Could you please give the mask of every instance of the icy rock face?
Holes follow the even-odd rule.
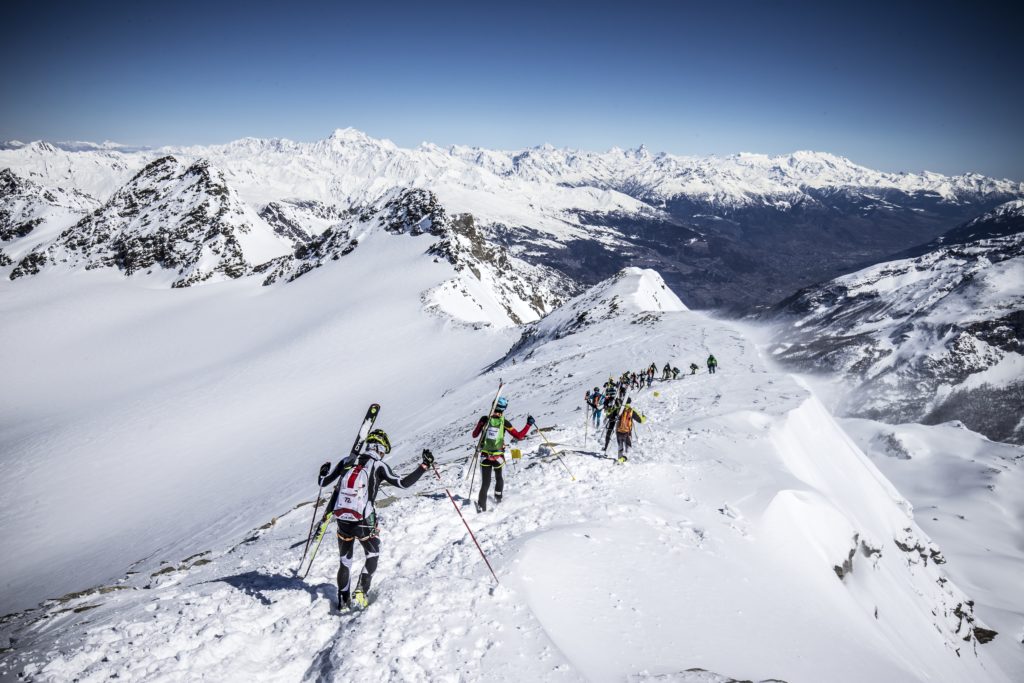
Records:
[[[446,282],[425,295],[424,301],[428,306],[470,322],[476,320],[495,304],[499,306],[508,322],[518,325],[533,321],[546,314],[579,289],[577,284],[557,271],[543,266],[533,265],[513,255],[509,249],[486,240],[477,227],[472,214],[459,214],[444,228],[442,239],[430,248],[429,253],[450,263],[462,277]],[[467,281],[475,280],[470,287],[466,287]]]
[[[1024,202],[1012,202],[941,237],[919,256],[877,265],[805,290],[780,304],[774,313],[783,320],[774,351],[777,358],[809,370],[839,370],[855,381],[857,388],[842,405],[847,414],[897,423],[915,421],[935,423],[956,419],[994,439],[1024,443],[1024,281]]]
[[[253,265],[289,250],[290,245],[274,233],[228,186],[221,172],[202,160],[187,166],[169,155],[150,163],[96,211],[66,230],[50,245],[32,252],[19,263],[11,274],[11,279],[33,274],[49,265],[65,264],[86,269],[116,267],[127,275],[160,268],[173,274],[173,287],[182,287],[213,279],[234,279],[250,273]]]
[[[350,217],[351,212],[314,200],[282,200],[268,203],[259,213],[260,217],[270,225],[277,234],[297,244],[307,243]]]
[[[0,243],[7,243],[27,237],[47,221],[63,219],[67,216],[80,216],[99,207],[99,202],[90,196],[78,190],[67,191],[59,188],[45,188],[29,180],[20,177],[9,169],[1,169],[0,174]]]
[[[417,236],[427,233],[440,236],[449,225],[447,213],[434,194],[423,190],[405,188],[393,192],[378,204],[351,208],[344,212],[318,203],[271,203],[263,212],[279,233],[293,237],[297,243],[293,254],[280,257],[256,268],[256,272],[266,275],[262,284],[269,285],[281,280],[289,282],[315,269],[349,254],[359,245],[360,239],[373,230]]]
[[[508,248],[490,241],[479,231],[471,213],[452,217],[434,193],[420,188],[403,188],[389,193],[375,204],[353,207],[344,212],[320,210],[320,215],[339,220],[316,235],[308,226],[317,224],[310,216],[312,208],[307,206],[303,217],[299,216],[294,204],[274,203],[263,212],[279,232],[294,237],[298,243],[293,254],[283,256],[257,267],[254,271],[264,276],[264,286],[281,281],[290,282],[313,270],[350,254],[374,231],[397,236],[426,237],[425,254],[452,266],[456,276],[422,293],[421,300],[426,309],[462,323],[504,327],[533,321],[544,315],[578,289],[572,280],[549,268],[532,265],[512,254]]]

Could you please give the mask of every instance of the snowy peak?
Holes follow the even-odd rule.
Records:
[[[688,310],[678,297],[665,283],[660,274],[653,270],[631,267],[622,270],[614,276],[594,286],[567,302],[527,328],[520,339],[507,355],[506,359],[519,355],[541,343],[575,334],[601,322],[618,318],[630,319],[634,322],[655,319],[662,313]]]
[[[105,205],[66,230],[50,245],[36,250],[24,257],[11,274],[11,279],[37,273],[45,267],[61,264],[87,268],[116,267],[127,275],[159,269],[170,273],[175,287],[213,280],[238,278],[250,272],[253,266],[290,251],[292,245],[277,235],[227,184],[223,173],[204,160],[185,165],[172,156],[164,156],[148,164],[110,198]]]

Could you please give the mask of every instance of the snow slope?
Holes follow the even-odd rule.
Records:
[[[992,442],[956,422],[933,425],[891,425],[850,417],[841,423],[864,451],[913,504],[921,527],[940,544],[950,563],[945,567],[950,577],[976,600],[991,627],[1007,635],[987,645],[996,655],[1020,662],[1024,645],[1024,582],[1001,579],[1018,575],[1024,563],[1024,504],[1019,493],[1024,489],[1024,447]],[[1024,676],[1024,668],[1017,664],[1015,678]]]
[[[472,376],[510,344],[509,332],[464,329],[423,310],[419,294],[457,275],[450,265],[423,256],[431,237],[372,233],[341,267],[319,269],[285,287],[262,287],[253,279],[178,290],[154,288],[141,281],[124,282],[113,270],[95,270],[39,279],[30,287],[0,281],[0,376],[5,387],[0,405],[0,450],[5,475],[0,480],[0,515],[5,553],[0,565],[0,611],[31,606],[45,597],[103,582],[132,563],[153,556],[184,556],[239,536],[255,518],[268,517],[296,498],[308,476],[296,464],[303,454],[332,455],[348,437],[344,430],[364,413],[368,389],[393,410],[404,410],[434,398],[444,387]],[[75,514],[47,514],[68,505]],[[424,371],[436,381],[413,382]]]
[[[631,271],[567,304],[611,315],[516,348],[484,373],[470,359],[502,354],[480,336],[404,323],[427,354],[440,339],[460,362],[446,365],[433,356],[395,391],[386,376],[364,370],[382,351],[366,351],[358,365],[320,358],[315,378],[301,378],[306,356],[288,348],[289,380],[335,385],[347,378],[346,405],[381,400],[379,424],[392,434],[395,467],[407,472],[427,445],[439,456],[444,484],[462,498],[470,429],[501,377],[508,383],[509,415],[518,426],[530,412],[565,455],[559,462],[538,434],[523,442],[524,461],[508,465],[505,503],[480,516],[459,501],[502,582],[496,587],[436,479],[423,478],[415,495],[405,495],[382,509],[383,549],[368,612],[341,616],[330,612],[336,557],[327,542],[307,582],[292,577],[311,509],[294,505],[311,497],[316,466],[351,438],[355,412],[320,406],[325,392],[289,392],[297,402],[278,401],[288,384],[253,384],[257,375],[236,372],[237,396],[274,395],[273,404],[309,412],[309,437],[301,444],[251,442],[240,445],[247,472],[267,467],[266,479],[245,473],[238,489],[262,488],[261,504],[231,509],[255,531],[229,540],[193,526],[194,557],[181,544],[161,546],[117,581],[4,620],[2,630],[14,649],[1,660],[5,676],[23,672],[34,680],[106,679],[327,680],[614,680],[664,677],[673,680],[780,679],[788,681],[1004,681],[1021,673],[1020,659],[995,660],[984,644],[987,615],[947,575],[941,552],[913,519],[909,505],[809,392],[789,376],[767,369],[742,328],[684,310],[652,271]],[[690,376],[638,392],[633,402],[647,416],[628,464],[616,465],[596,447],[580,405],[583,391],[612,372],[667,361],[683,367],[713,351],[721,363],[719,374]],[[273,410],[234,412],[234,435],[282,428]],[[342,338],[330,327],[304,345],[307,353]],[[277,349],[270,345],[245,361],[267,369]],[[222,452],[209,425],[204,457]],[[181,495],[193,482],[173,481],[168,488]],[[1007,586],[1012,565],[993,577]],[[629,303],[613,310],[613,297]]]

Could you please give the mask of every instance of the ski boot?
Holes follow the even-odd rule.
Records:
[[[368,600],[365,593],[360,589],[354,592],[353,596],[353,600],[356,605],[364,610],[368,605]]]

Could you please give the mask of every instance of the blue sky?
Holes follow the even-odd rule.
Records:
[[[616,7],[590,2],[335,2],[249,3],[179,0],[165,3],[9,2],[0,31],[5,77],[0,85],[0,139],[107,140],[146,145],[224,142],[246,136],[314,140],[348,125],[408,147],[423,141],[512,149],[544,143],[595,150],[639,146],[681,154],[780,153],[804,148],[832,152],[882,170],[972,171],[1024,180],[1024,56],[1017,33],[1023,15],[1006,4],[855,2],[844,8],[818,2],[629,2]]]

